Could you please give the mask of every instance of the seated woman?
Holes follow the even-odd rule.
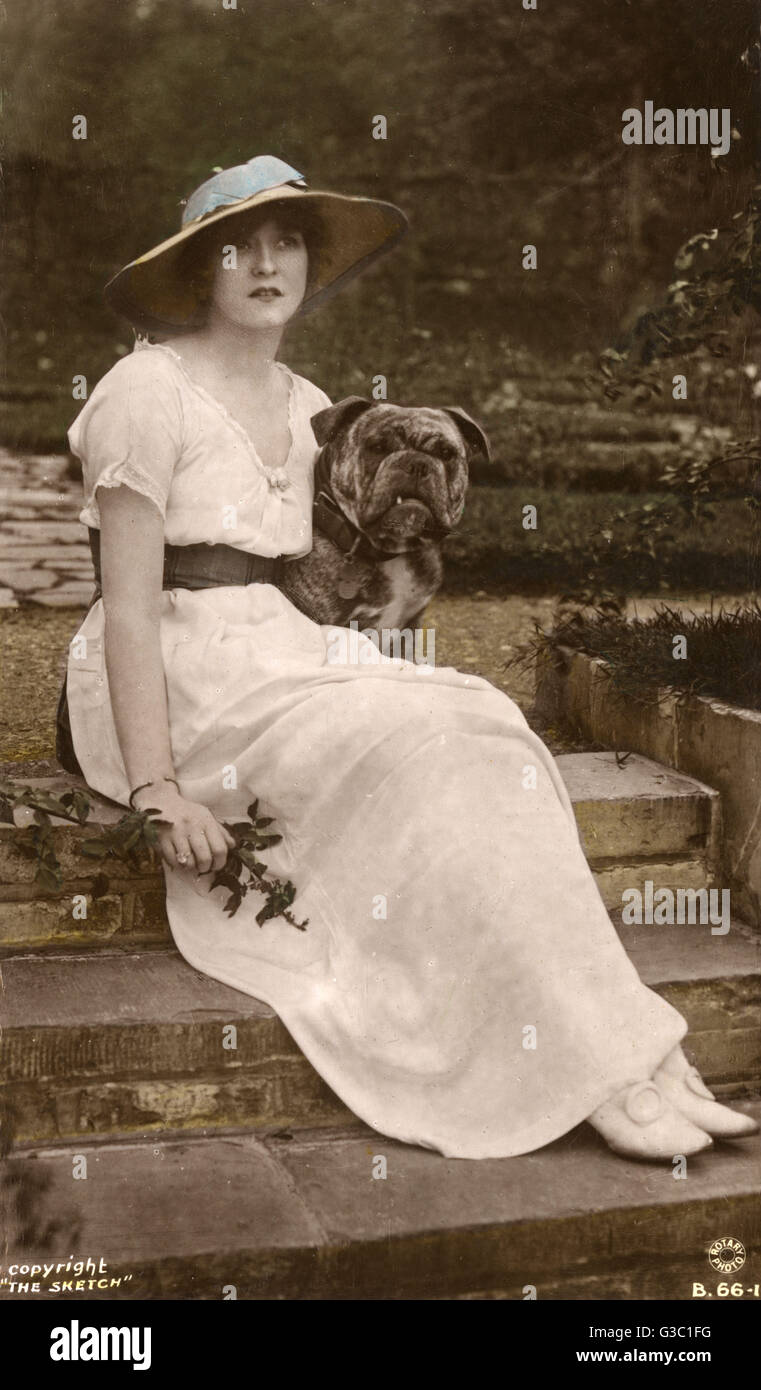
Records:
[[[650,1159],[696,1154],[719,1138],[751,1133],[753,1121],[715,1102],[680,1049],[687,1024],[671,1005],[643,985],[617,937],[583,854],[571,803],[553,759],[513,701],[482,679],[445,668],[421,674],[405,660],[337,661],[330,633],[295,609],[277,585],[278,568],[311,547],[312,474],[317,448],[309,418],[329,404],[326,394],[277,360],[283,331],[296,316],[316,307],[400,239],[406,219],[389,203],[309,190],[297,170],[264,155],[209,179],[189,198],[180,232],[119,272],[107,290],[111,304],[159,341],[143,340],[101,380],[70,431],[71,447],[82,461],[85,492],[82,520],[100,531],[102,592],[85,616],[67,666],[73,747],[89,786],[120,802],[159,810],[169,825],[160,830],[170,926],[179,951],[196,969],[271,1004],[322,1077],[357,1115],[384,1134],[464,1159],[516,1155],[545,1146],[585,1119],[621,1154]],[[242,818],[254,795],[261,797],[285,838],[269,857],[271,870],[296,882],[304,933],[275,918],[259,929],[250,895],[231,918],[200,876],[223,865],[232,839],[220,821]],[[164,544],[209,547],[202,571],[163,572]]]

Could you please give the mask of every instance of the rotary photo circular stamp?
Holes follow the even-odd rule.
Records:
[[[729,1273],[734,1272],[742,1268],[746,1260],[746,1249],[740,1241],[732,1237],[720,1237],[711,1244],[708,1254],[710,1264],[716,1270],[722,1273]]]

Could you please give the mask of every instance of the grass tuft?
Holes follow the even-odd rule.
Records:
[[[681,697],[700,695],[715,697],[749,710],[761,710],[761,606],[756,598],[733,610],[686,615],[684,610],[660,603],[651,618],[631,621],[603,606],[564,617],[549,633],[538,628],[535,635],[508,664],[520,665],[540,654],[565,646],[607,661],[612,688],[622,697],[640,704],[657,704],[664,692]]]

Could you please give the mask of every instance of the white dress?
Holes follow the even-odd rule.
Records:
[[[293,910],[309,927],[301,933],[280,918],[256,925],[261,898],[250,893],[232,918],[221,910],[227,894],[194,890],[192,869],[165,870],[168,915],[176,946],[191,966],[271,1005],[318,1072],[353,1112],[383,1134],[463,1158],[509,1156],[534,1150],[561,1136],[622,1087],[649,1076],[687,1031],[683,1017],[641,982],[617,937],[583,853],[570,800],[552,757],[512,700],[481,678],[382,657],[361,634],[353,647],[303,616],[272,584],[163,592],[161,634],[174,768],[183,794],[210,807],[218,819],[239,820],[255,795],[285,838],[266,855],[272,872],[293,880],[299,892]],[[289,489],[271,486],[247,433],[190,377],[172,348],[143,344],[104,376],[69,433],[83,467],[86,505],[80,520],[98,527],[96,487],[126,484],[150,498],[164,517],[166,539],[173,543],[222,542],[264,555],[305,553],[311,546],[311,476],[317,446],[308,420],[329,398],[291,372]],[[113,722],[103,651],[104,607],[98,599],[79,630],[87,639],[84,657],[69,654],[68,685],[73,745],[89,786],[126,805],[129,788]]]

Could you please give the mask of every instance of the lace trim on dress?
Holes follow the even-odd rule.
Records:
[[[288,476],[287,471],[292,461],[296,443],[295,395],[296,383],[294,375],[285,364],[276,361],[275,366],[287,375],[289,385],[287,413],[290,442],[285,464],[277,469],[269,469],[263,462],[247,430],[214,395],[193,378],[179,354],[166,343],[150,343],[144,340],[138,340],[135,350],[158,350],[166,352],[173,358],[187,383],[201,398],[219,413],[244,442],[271,488],[285,490],[291,486],[292,481]]]
[[[98,487],[116,487],[124,485],[145,496],[156,506],[163,520],[166,520],[166,499],[163,491],[154,478],[129,459],[111,463],[103,470],[94,483],[82,513],[90,513],[99,518],[99,512],[96,495]]]

